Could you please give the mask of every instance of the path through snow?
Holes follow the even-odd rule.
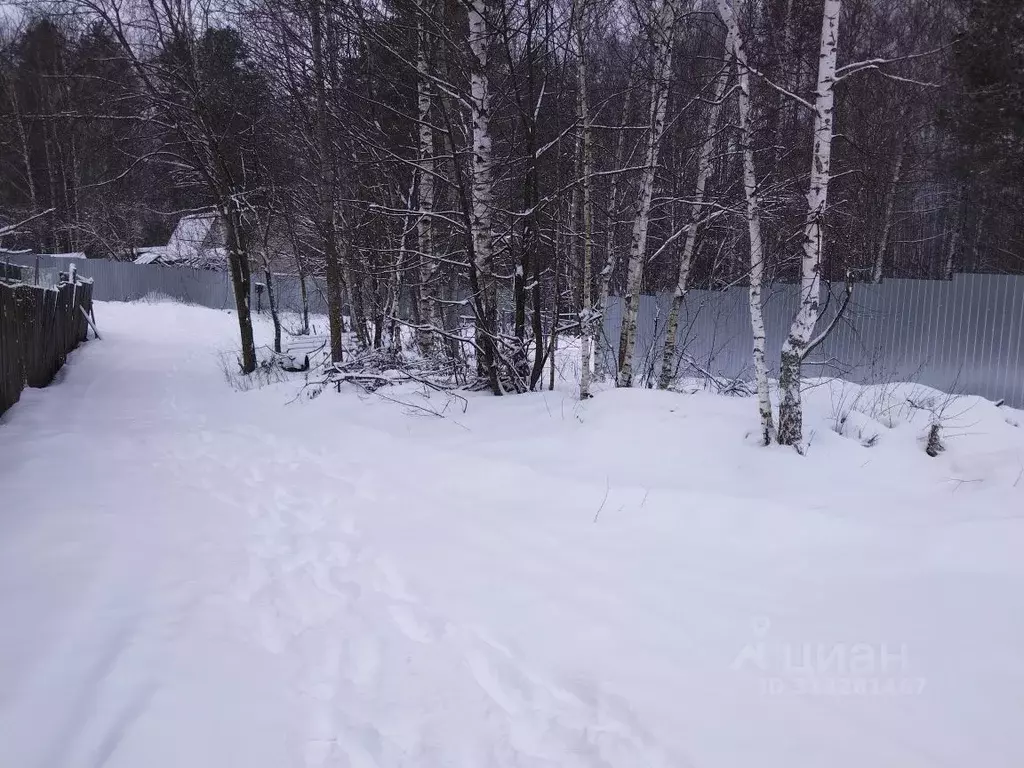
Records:
[[[405,581],[395,563],[363,539],[356,519],[379,511],[374,489],[387,481],[387,463],[397,461],[393,440],[340,426],[331,436],[349,450],[307,449],[302,432],[276,434],[225,382],[206,340],[211,313],[176,313],[174,328],[128,324],[131,308],[100,307],[106,338],[73,358],[56,386],[28,396],[5,421],[0,448],[4,494],[0,606],[4,613],[0,734],[4,764],[23,766],[221,766],[678,765],[624,712],[597,696],[588,700],[545,679],[504,646],[426,606]],[[346,453],[381,451],[353,466]],[[219,326],[217,343],[230,340],[230,326]],[[141,306],[139,316],[169,308]]]
[[[96,766],[198,767],[369,766],[787,766],[1019,766],[1024,756],[1016,725],[1024,714],[1021,492],[1001,465],[1024,446],[1011,430],[985,455],[954,447],[942,465],[918,456],[893,463],[913,446],[870,449],[829,434],[807,460],[743,443],[744,401],[647,393],[603,393],[584,411],[564,395],[471,400],[469,412],[442,422],[349,394],[293,403],[294,382],[240,394],[226,384],[216,355],[234,340],[231,315],[177,305],[107,305],[97,307],[104,338],[75,353],[54,388],[30,392],[0,423],[0,764],[24,768]],[[785,659],[802,647],[845,654],[868,648],[871,665],[792,668]],[[815,685],[847,680],[919,687],[856,695],[809,689],[807,672]],[[949,475],[982,465],[990,470],[982,484],[949,485]],[[817,479],[793,490],[796,470],[809,466]]]

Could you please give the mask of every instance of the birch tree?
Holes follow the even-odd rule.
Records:
[[[633,70],[631,65],[619,123],[620,129],[616,138],[612,171],[605,213],[606,226],[604,251],[605,259],[600,275],[597,309],[602,320],[609,304],[612,280],[618,264],[617,238],[621,185],[619,172],[623,167],[627,142],[627,134],[624,129],[630,116],[634,91]],[[595,371],[599,379],[607,378],[609,350],[602,346],[598,351],[595,362]]]
[[[718,10],[726,29],[726,48],[735,65],[738,83],[737,96],[740,140],[742,147],[743,184],[745,205],[745,216],[749,240],[749,283],[748,298],[753,340],[753,357],[762,443],[768,445],[775,435],[766,356],[766,335],[763,313],[762,288],[765,258],[761,228],[761,201],[755,162],[751,111],[750,74],[742,31],[739,26],[732,0],[718,0]]]
[[[831,162],[833,131],[834,91],[836,80],[841,0],[825,0],[822,21],[816,92],[813,107],[814,122],[812,156],[806,218],[803,234],[800,287],[800,304],[780,354],[778,441],[784,445],[799,446],[803,439],[801,389],[801,367],[806,354],[813,348],[812,337],[820,312],[821,266],[824,244],[823,218],[825,214],[831,177]]]
[[[632,233],[627,273],[627,281],[623,301],[622,326],[620,336],[619,361],[616,383],[618,387],[632,387],[638,313],[643,280],[650,215],[661,140],[665,128],[676,19],[680,0],[656,0],[657,4],[652,15],[653,63],[650,97],[650,126]]]
[[[681,312],[689,289],[748,284],[755,372],[766,440],[780,417],[769,408],[761,282],[800,278],[801,309],[787,339],[783,408],[791,441],[798,364],[818,340],[820,281],[854,268],[869,276],[939,277],[955,269],[1024,271],[1024,247],[1013,212],[1020,199],[1019,148],[1010,107],[1019,101],[1013,66],[1018,53],[998,48],[997,28],[1017,29],[1021,13],[994,0],[847,2],[842,20],[844,51],[859,62],[836,67],[831,85],[816,72],[834,56],[820,36],[820,14],[837,19],[839,3],[719,0],[691,7],[717,7],[729,30],[729,72],[690,77],[708,59],[703,13],[681,20],[685,0],[646,0],[625,7],[610,0],[416,0],[400,4],[330,0],[59,0],[60,15],[46,8],[0,37],[0,161],[0,206],[17,219],[36,209],[56,208],[43,245],[132,254],[134,248],[164,240],[175,222],[163,212],[210,209],[226,218],[231,268],[244,315],[251,225],[271,188],[299,271],[330,308],[331,358],[341,359],[342,306],[347,303],[358,345],[381,347],[388,328],[412,324],[420,353],[435,354],[442,338],[452,360],[476,356],[479,379],[496,392],[529,390],[553,352],[561,310],[578,313],[583,355],[594,356],[601,314],[624,277],[618,385],[658,372],[657,360],[636,361],[640,291],[673,293],[658,386],[668,386],[679,358]],[[259,77],[262,108],[253,111],[226,78],[212,90],[208,56],[196,44],[213,27],[240,41],[240,75]],[[283,148],[257,185],[253,176],[250,122]],[[824,115],[823,98],[854,70],[869,73]],[[901,90],[936,73],[950,88],[922,90],[912,101]],[[822,260],[822,215],[838,199],[842,214],[830,217],[828,260]],[[808,187],[803,138],[814,130],[812,178]],[[4,242],[19,248],[40,244],[27,231]],[[826,148],[832,122],[841,123],[845,140]],[[600,376],[609,354],[600,354],[583,368]],[[476,324],[473,339],[454,330],[462,320]],[[713,217],[735,201],[740,217]],[[949,46],[953,29],[965,31],[961,44]],[[833,180],[821,160],[843,167]],[[943,52],[928,59],[910,50]]]
[[[478,342],[483,359],[483,366],[494,394],[502,394],[503,390],[498,371],[497,320],[497,287],[493,265],[492,209],[493,205],[493,153],[490,123],[490,93],[487,71],[489,39],[489,18],[491,10],[487,0],[470,0],[468,7],[468,40],[471,53],[470,80],[471,130],[471,193],[470,232],[472,251],[476,320],[479,329]]]
[[[420,0],[418,7],[417,30],[417,91],[419,156],[418,187],[419,217],[417,223],[419,270],[419,307],[420,323],[415,334],[420,354],[429,355],[433,348],[433,334],[429,328],[435,324],[436,306],[432,294],[436,263],[433,242],[434,176],[435,172],[433,127],[431,123],[432,116],[431,50],[431,37],[428,24],[433,18],[432,0]]]
[[[592,301],[593,204],[592,197],[592,135],[588,94],[585,28],[586,16],[586,0],[576,0],[574,7],[575,33],[577,52],[576,68],[577,106],[577,118],[581,135],[579,143],[580,161],[582,221],[582,258],[581,262],[582,282],[582,307],[580,313],[581,343],[580,400],[590,398],[591,363],[596,321],[600,318],[600,314],[594,312]]]

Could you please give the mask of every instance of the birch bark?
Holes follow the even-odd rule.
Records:
[[[472,54],[470,81],[471,90],[472,164],[470,226],[473,245],[473,257],[478,286],[476,293],[477,321],[480,325],[480,343],[484,357],[484,366],[495,394],[502,394],[497,365],[496,335],[497,331],[497,290],[493,267],[492,205],[493,201],[493,155],[490,128],[490,99],[488,78],[486,70],[488,58],[488,26],[490,10],[486,0],[472,0],[468,8],[469,46]]]
[[[418,41],[417,71],[418,75],[417,88],[419,156],[419,184],[418,188],[419,216],[417,223],[419,270],[419,307],[420,323],[415,335],[420,354],[427,356],[433,352],[433,334],[429,327],[435,325],[436,305],[433,294],[433,282],[437,263],[434,257],[433,238],[434,175],[435,171],[433,132],[431,122],[431,87],[429,79],[429,66],[430,40],[425,17],[432,15],[428,0],[420,0],[417,31]]]
[[[748,295],[753,341],[753,357],[761,430],[761,442],[767,446],[775,436],[766,359],[766,335],[764,322],[762,289],[764,265],[764,254],[760,215],[760,196],[756,172],[750,111],[750,75],[742,36],[731,0],[718,0],[718,10],[727,30],[727,46],[735,62],[739,87],[737,93],[740,139],[742,145],[743,183],[746,207],[745,211],[749,240],[749,288]]]
[[[579,144],[581,156],[580,166],[582,181],[581,187],[582,207],[582,308],[580,313],[581,333],[581,359],[580,400],[590,398],[591,360],[596,318],[592,303],[592,256],[593,244],[592,229],[593,223],[592,186],[592,140],[587,85],[587,70],[584,23],[585,9],[582,0],[578,0],[579,4],[576,20],[577,64],[577,118],[581,127],[582,135]]]
[[[807,205],[807,213],[804,227],[801,272],[800,304],[782,348],[780,360],[779,392],[780,396],[778,440],[781,444],[799,446],[802,441],[801,365],[819,317],[820,305],[820,269],[823,253],[823,219],[826,208],[830,174],[837,58],[841,0],[825,0],[823,13],[814,114],[813,147]]]

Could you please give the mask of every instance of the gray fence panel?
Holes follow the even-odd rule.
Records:
[[[175,300],[217,309],[234,309],[235,303],[230,276],[224,272],[152,265],[140,265],[96,259],[73,260],[79,275],[95,279],[95,299],[101,301],[135,301],[147,298],[169,297]],[[273,284],[278,306],[282,312],[301,312],[302,306],[300,282],[295,275],[274,275]],[[60,273],[67,270],[72,260],[42,256],[39,259],[40,283],[49,286],[56,285]],[[310,313],[327,313],[323,289],[318,280],[307,277],[306,282]],[[252,277],[251,307],[255,310],[260,305],[264,311],[270,310],[266,295],[257,295],[256,284],[266,282],[262,274],[254,273]],[[10,261],[25,267],[25,279],[34,280],[35,256],[11,256]]]
[[[998,383],[1002,390],[1006,392],[1007,401],[1015,404],[1024,402],[1024,356],[1020,353],[1024,345],[1024,280],[1011,281],[1008,299],[1010,307],[1010,315],[1006,324],[1008,342],[1005,346],[1003,358],[1004,364],[1003,375]]]
[[[975,377],[975,372],[979,363],[978,355],[979,343],[982,331],[984,311],[984,303],[983,284],[972,276],[967,276],[961,282],[966,292],[962,330],[965,340],[965,349],[956,385],[970,387]]]
[[[910,380],[948,391],[976,394],[1024,408],[1024,277],[967,273],[948,281],[891,279],[877,285],[856,285],[848,310],[831,336],[809,357],[806,375],[837,375],[862,383]],[[681,349],[677,369],[682,373],[697,367],[716,376],[750,379],[752,339],[746,286],[738,286],[721,291],[695,290],[688,292],[680,318]],[[80,275],[95,278],[94,300],[132,302],[156,294],[217,309],[234,309],[232,286],[227,273],[86,259],[75,262]],[[671,295],[640,296],[635,370],[639,378],[652,380],[659,372]],[[767,358],[773,374],[777,374],[779,353],[800,298],[798,285],[774,285],[764,291]],[[605,313],[602,338],[598,350],[614,371],[622,317],[621,300],[613,297]],[[274,275],[274,288],[280,310],[297,314],[302,308],[300,281],[293,275]],[[58,272],[68,269],[69,259],[39,258],[41,282],[54,285]],[[324,286],[317,279],[306,279],[309,307],[313,314],[326,313]],[[842,301],[842,287],[838,287],[819,322],[819,331],[827,326]],[[10,256],[10,262],[26,266],[26,279],[32,279],[36,257]],[[258,298],[254,290],[251,306],[268,310],[267,297]],[[254,273],[253,287],[264,278]]]
[[[952,281],[892,279],[878,285],[856,285],[849,307],[833,333],[810,356],[805,370],[807,376],[836,375],[861,383],[914,381],[947,391],[975,394],[1024,408],[1024,276],[972,274],[956,276]],[[718,377],[750,379],[752,373],[751,356],[752,343],[746,286],[718,291],[694,290],[688,292],[680,319],[681,350],[678,371],[696,373],[694,365]],[[638,375],[652,377],[658,373],[670,295],[641,299],[637,341]],[[798,304],[799,288],[794,285],[777,285],[765,290],[764,307],[768,361],[773,375],[777,375],[779,353]],[[621,302],[613,298],[605,314],[604,331],[610,347],[604,352],[614,361],[621,322]],[[841,286],[826,307],[818,327],[819,332],[827,326],[842,302]]]

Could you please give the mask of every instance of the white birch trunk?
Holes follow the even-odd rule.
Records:
[[[431,122],[431,88],[429,80],[429,40],[424,15],[429,13],[427,2],[420,2],[417,32],[418,36],[417,83],[419,158],[419,215],[417,226],[419,261],[419,307],[420,325],[416,333],[417,344],[421,355],[429,355],[433,349],[433,334],[429,327],[434,325],[436,303],[433,298],[432,285],[437,263],[434,257],[432,217],[434,198],[434,142]]]
[[[591,180],[592,168],[590,117],[587,90],[587,74],[583,6],[581,2],[577,9],[576,28],[577,52],[577,103],[578,119],[581,126],[582,136],[580,143],[581,160],[580,165],[582,180],[581,188],[583,221],[582,294],[582,309],[580,313],[581,331],[581,357],[580,400],[590,398],[591,360],[596,318],[592,303],[592,256],[593,244],[592,231],[593,221]]]
[[[497,365],[496,335],[497,331],[497,290],[493,267],[492,205],[493,199],[493,155],[490,131],[490,95],[486,69],[488,57],[488,0],[473,0],[468,10],[469,44],[472,55],[471,72],[472,172],[470,218],[474,265],[479,283],[479,293],[476,300],[481,340],[492,388],[500,393]]]
[[[393,272],[389,275],[388,290],[388,318],[390,347],[396,357],[401,356],[403,350],[401,326],[400,322],[401,298],[406,259],[407,255],[406,234],[409,230],[410,220],[414,212],[412,205],[416,181],[415,173],[405,200],[406,206],[406,213],[403,217],[400,241]]]
[[[698,222],[704,213],[704,201],[707,182],[712,170],[712,158],[715,134],[728,81],[728,68],[724,66],[714,83],[713,102],[709,110],[705,131],[705,139],[698,153],[695,189],[686,238],[680,259],[677,282],[667,322],[666,337],[659,383],[659,388],[666,389],[674,379],[678,338],[678,321],[688,285],[688,280],[698,235]],[[727,54],[726,64],[730,58]]]
[[[660,0],[652,31],[654,42],[653,78],[651,86],[650,129],[632,233],[625,294],[623,298],[623,313],[620,337],[619,362],[616,384],[619,388],[632,386],[638,311],[644,271],[650,212],[661,140],[665,125],[669,89],[668,82],[671,71],[672,52],[678,0]]]
[[[901,141],[898,150],[888,190],[881,234],[875,257],[872,273],[872,283],[882,283],[885,257],[887,251],[893,222],[893,216],[898,187],[901,179],[905,152],[905,141]]]
[[[781,351],[779,385],[780,396],[778,441],[785,445],[799,446],[802,441],[801,365],[819,317],[820,305],[820,269],[823,252],[823,217],[826,209],[830,172],[833,131],[835,75],[836,71],[841,0],[825,0],[824,6],[814,113],[813,147],[809,188],[807,195],[807,214],[804,227],[801,275],[800,304]]]
[[[738,83],[737,97],[743,170],[743,182],[750,251],[748,296],[753,340],[753,357],[761,430],[762,443],[768,445],[774,437],[774,424],[770,394],[766,356],[766,335],[764,322],[762,289],[764,265],[764,255],[760,216],[760,196],[756,172],[750,111],[750,78],[743,38],[730,0],[718,0],[718,11],[727,28],[727,48],[731,53],[736,64]]]

